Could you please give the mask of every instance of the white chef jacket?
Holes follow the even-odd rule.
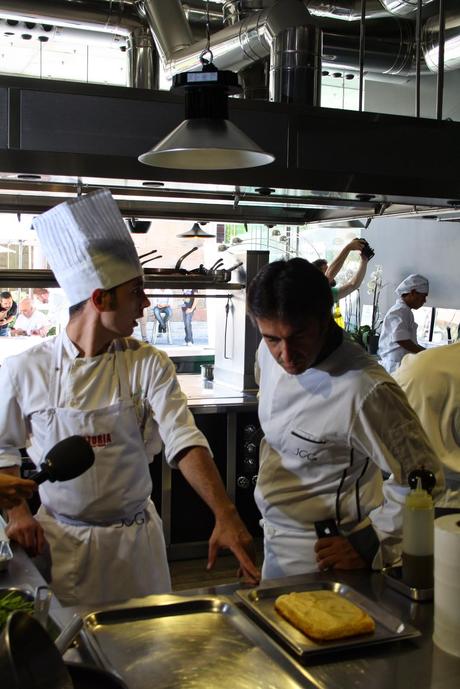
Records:
[[[30,317],[27,317],[23,314],[19,314],[15,322],[14,327],[15,329],[19,329],[25,331],[29,336],[33,330],[38,330],[42,328],[49,329],[50,325],[48,320],[42,312],[35,310]]]
[[[263,518],[264,527],[280,536],[313,531],[313,522],[331,518],[340,519],[340,525],[345,533],[353,532],[368,517],[380,542],[380,551],[374,559],[374,567],[393,561],[399,554],[402,524],[402,510],[407,488],[407,475],[422,463],[436,474],[439,486],[443,485],[442,468],[417,418],[401,390],[387,373],[360,347],[345,337],[342,344],[315,368],[311,368],[299,375],[290,375],[278,364],[263,340],[258,351],[260,374],[259,418],[265,437],[260,454],[260,465],[255,497]],[[390,477],[383,483],[381,471],[389,473]],[[300,572],[284,569],[284,574]]]
[[[433,348],[417,354],[409,354],[394,375],[395,379],[405,392],[411,405],[418,415],[436,453],[444,466],[448,491],[446,497],[436,502],[438,506],[451,506],[460,507],[460,342],[445,346]]]
[[[397,341],[406,340],[410,340],[417,345],[417,326],[412,311],[402,298],[400,297],[387,313],[384,319],[379,340],[378,354],[385,369],[390,373],[395,371],[408,351],[399,345]]]
[[[210,448],[203,434],[197,429],[175,375],[174,365],[165,353],[132,338],[120,339],[112,342],[108,351],[98,356],[82,358],[75,346],[64,331],[63,336],[63,356],[61,378],[67,382],[61,388],[59,405],[89,411],[115,403],[119,395],[118,377],[115,373],[115,348],[121,348],[130,374],[131,393],[136,407],[136,414],[142,424],[144,439],[148,444],[151,458],[160,451],[163,440],[166,459],[170,465],[174,466],[174,458],[181,450],[194,445]],[[28,453],[35,463],[39,464],[43,459],[41,447],[45,445],[47,428],[41,413],[47,403],[50,370],[54,337],[20,354],[6,359],[0,370],[0,389],[3,393],[0,408],[0,468],[21,464],[19,448],[28,447]]]

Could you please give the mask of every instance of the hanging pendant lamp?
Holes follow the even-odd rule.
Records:
[[[215,235],[208,233],[200,227],[199,223],[195,222],[191,228],[185,232],[178,235],[177,236],[181,238],[214,238]]]
[[[202,55],[202,71],[181,73],[173,76],[173,88],[185,90],[185,120],[159,143],[147,152],[139,156],[139,161],[148,165],[175,169],[204,170],[249,168],[269,164],[275,160],[275,156],[263,150],[228,119],[228,94],[241,91],[236,73],[229,71],[218,71],[211,61],[205,61]]]

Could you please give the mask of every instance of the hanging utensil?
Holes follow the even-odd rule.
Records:
[[[143,266],[147,263],[153,260],[155,260],[159,258],[162,258],[162,255],[158,255],[151,258],[149,258],[143,261],[141,261],[141,265]]]
[[[157,252],[159,250],[154,249],[139,256],[139,260],[148,256],[152,254]]]
[[[179,258],[174,268],[144,268],[144,275],[185,275],[193,271],[189,271],[181,267],[182,261],[189,255],[198,249],[198,247],[194,247]]]
[[[182,262],[184,259],[192,253],[196,251],[200,247],[193,247],[193,248],[181,256],[176,263],[175,268],[176,271],[180,271]]]

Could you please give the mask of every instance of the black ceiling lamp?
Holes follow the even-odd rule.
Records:
[[[200,57],[203,71],[179,73],[173,77],[173,88],[185,91],[185,119],[180,125],[149,151],[139,156],[138,160],[144,164],[166,168],[196,170],[236,169],[256,167],[274,162],[275,156],[263,150],[228,119],[228,95],[237,93],[241,91],[236,73],[229,71],[220,71],[213,65],[213,55],[210,49],[209,8],[207,4],[207,45]]]
[[[177,235],[178,237],[183,238],[190,238],[194,239],[199,238],[213,238],[216,236],[209,233],[202,229],[202,228],[198,222],[195,222],[191,228],[185,232]]]

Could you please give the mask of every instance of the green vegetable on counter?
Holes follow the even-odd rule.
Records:
[[[0,629],[4,626],[10,613],[20,610],[21,611],[32,614],[34,611],[34,602],[27,600],[20,594],[16,592],[11,592],[0,598]]]

